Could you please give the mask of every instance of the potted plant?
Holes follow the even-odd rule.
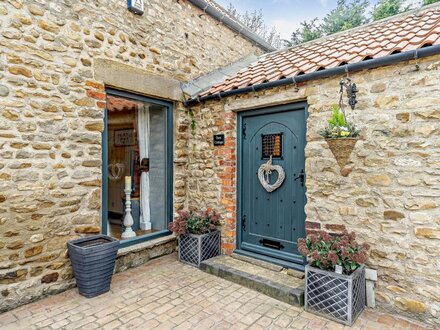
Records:
[[[220,231],[216,229],[220,222],[220,216],[215,212],[207,210],[208,211],[196,212],[179,211],[177,216],[171,224],[170,222],[169,229],[178,237],[179,247],[179,251],[178,255],[180,261],[192,265],[199,267],[202,261],[209,259],[220,254],[220,248],[221,238]]]
[[[68,251],[77,285],[80,294],[88,298],[94,297],[109,291],[116,260],[119,243],[117,239],[104,235],[94,235],[74,240],[68,241]]]
[[[337,105],[333,105],[331,118],[328,121],[328,126],[320,132],[320,135],[324,137],[337,162],[341,169],[346,165],[353,149],[358,139],[360,131],[356,129],[355,125],[352,123],[347,121],[344,111],[340,109]]]
[[[305,288],[305,309],[310,312],[324,316],[347,325],[352,325],[365,307],[366,291],[364,262],[367,260],[368,244],[358,244],[355,239],[355,234],[346,231],[340,236],[333,236],[322,230],[321,232],[309,234],[306,239],[302,238],[298,240],[298,250],[302,255],[307,257],[309,262],[305,270],[306,283]]]

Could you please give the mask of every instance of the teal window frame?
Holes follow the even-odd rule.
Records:
[[[169,102],[151,98],[134,93],[118,90],[111,88],[106,88],[106,95],[130,99],[136,101],[147,102],[156,105],[164,106],[166,109],[167,126],[166,139],[167,165],[166,181],[167,197],[167,224],[171,222],[173,217],[173,135],[173,104]],[[101,230],[102,234],[108,235],[108,169],[108,110],[106,105],[104,117],[104,130],[102,134],[102,199],[101,222]],[[171,233],[167,228],[153,233],[120,241],[119,248],[123,248],[158,238],[170,235]]]

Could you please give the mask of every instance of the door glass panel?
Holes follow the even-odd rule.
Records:
[[[277,133],[279,134],[262,134],[262,158],[265,159],[269,158],[272,156],[274,158],[281,158],[282,156],[282,133]]]

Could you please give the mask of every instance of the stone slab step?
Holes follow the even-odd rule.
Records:
[[[304,306],[304,280],[288,275],[282,271],[277,271],[225,255],[223,255],[207,260],[201,263],[200,268],[203,271],[241,285],[259,292],[283,302],[296,306]]]
[[[268,269],[273,271],[280,272],[283,270],[283,267],[278,265],[272,264],[272,263],[249,257],[240,254],[234,253],[231,256],[232,258],[244,261],[248,263]]]

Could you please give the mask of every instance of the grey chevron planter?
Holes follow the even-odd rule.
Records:
[[[209,233],[200,235],[190,234],[186,234],[179,237],[179,260],[184,263],[186,263],[198,267],[200,267],[201,262],[208,259],[219,255],[220,253],[221,236],[220,231],[216,230]]]
[[[306,282],[305,289],[305,309],[309,312],[328,318],[343,324],[351,326],[364,309],[366,298],[365,267],[361,266],[350,275],[338,274],[334,272],[327,271],[307,265],[305,269]]]
[[[119,243],[117,239],[104,235],[95,235],[67,242],[69,255],[72,265],[77,286],[80,294],[88,298],[94,297],[109,291],[115,264]]]

